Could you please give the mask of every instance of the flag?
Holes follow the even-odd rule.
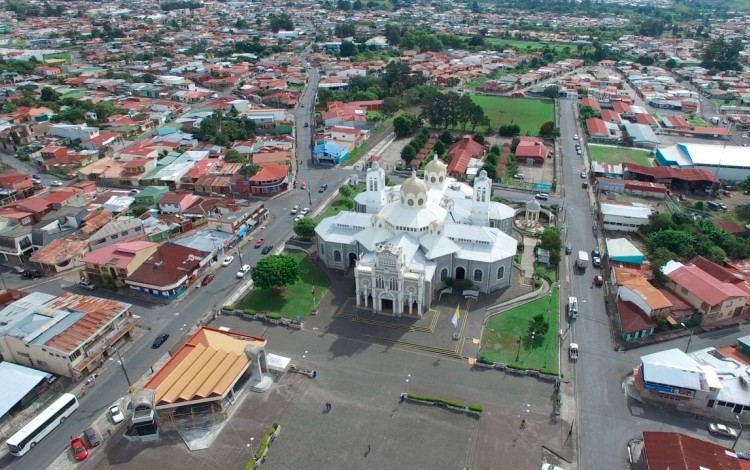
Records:
[[[460,320],[460,304],[458,304],[455,313],[451,321],[455,329],[456,327],[457,329],[459,318]]]

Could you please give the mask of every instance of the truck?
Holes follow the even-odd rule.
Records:
[[[588,265],[589,259],[588,253],[584,251],[579,251],[578,256],[576,261],[576,265],[580,270],[584,270],[586,269]]]
[[[720,118],[716,116],[714,116],[709,119],[712,124],[716,125],[720,124]]]

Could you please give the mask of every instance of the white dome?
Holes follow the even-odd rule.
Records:
[[[425,173],[437,173],[435,174],[444,173],[447,171],[447,166],[445,163],[438,159],[437,154],[435,154],[433,160],[428,163],[425,167]]]
[[[526,209],[530,211],[537,212],[539,212],[541,209],[540,203],[535,199],[533,199],[526,203]]]
[[[426,201],[428,189],[427,184],[417,176],[414,170],[411,177],[406,180],[401,184],[400,191],[401,202],[409,207],[418,206],[423,206]]]

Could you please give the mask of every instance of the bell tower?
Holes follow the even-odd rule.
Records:
[[[366,174],[366,213],[378,213],[386,203],[385,178],[385,171],[379,166],[378,162],[374,162],[368,170]]]
[[[491,200],[492,180],[487,175],[486,170],[481,170],[478,176],[474,180],[471,213],[470,218],[472,225],[489,226],[489,209]]]

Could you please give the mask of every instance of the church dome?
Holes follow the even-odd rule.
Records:
[[[385,228],[384,227],[385,223],[385,219],[379,214],[374,214],[371,219],[372,226],[377,229]]]
[[[526,209],[530,211],[537,212],[539,212],[541,209],[540,203],[535,199],[533,199],[526,203]]]
[[[425,167],[425,173],[443,173],[447,171],[447,165],[439,159],[435,153],[433,160],[428,163]]]
[[[426,203],[428,188],[426,183],[417,176],[414,170],[411,177],[406,180],[401,184],[400,191],[401,202],[409,207],[422,206]]]

